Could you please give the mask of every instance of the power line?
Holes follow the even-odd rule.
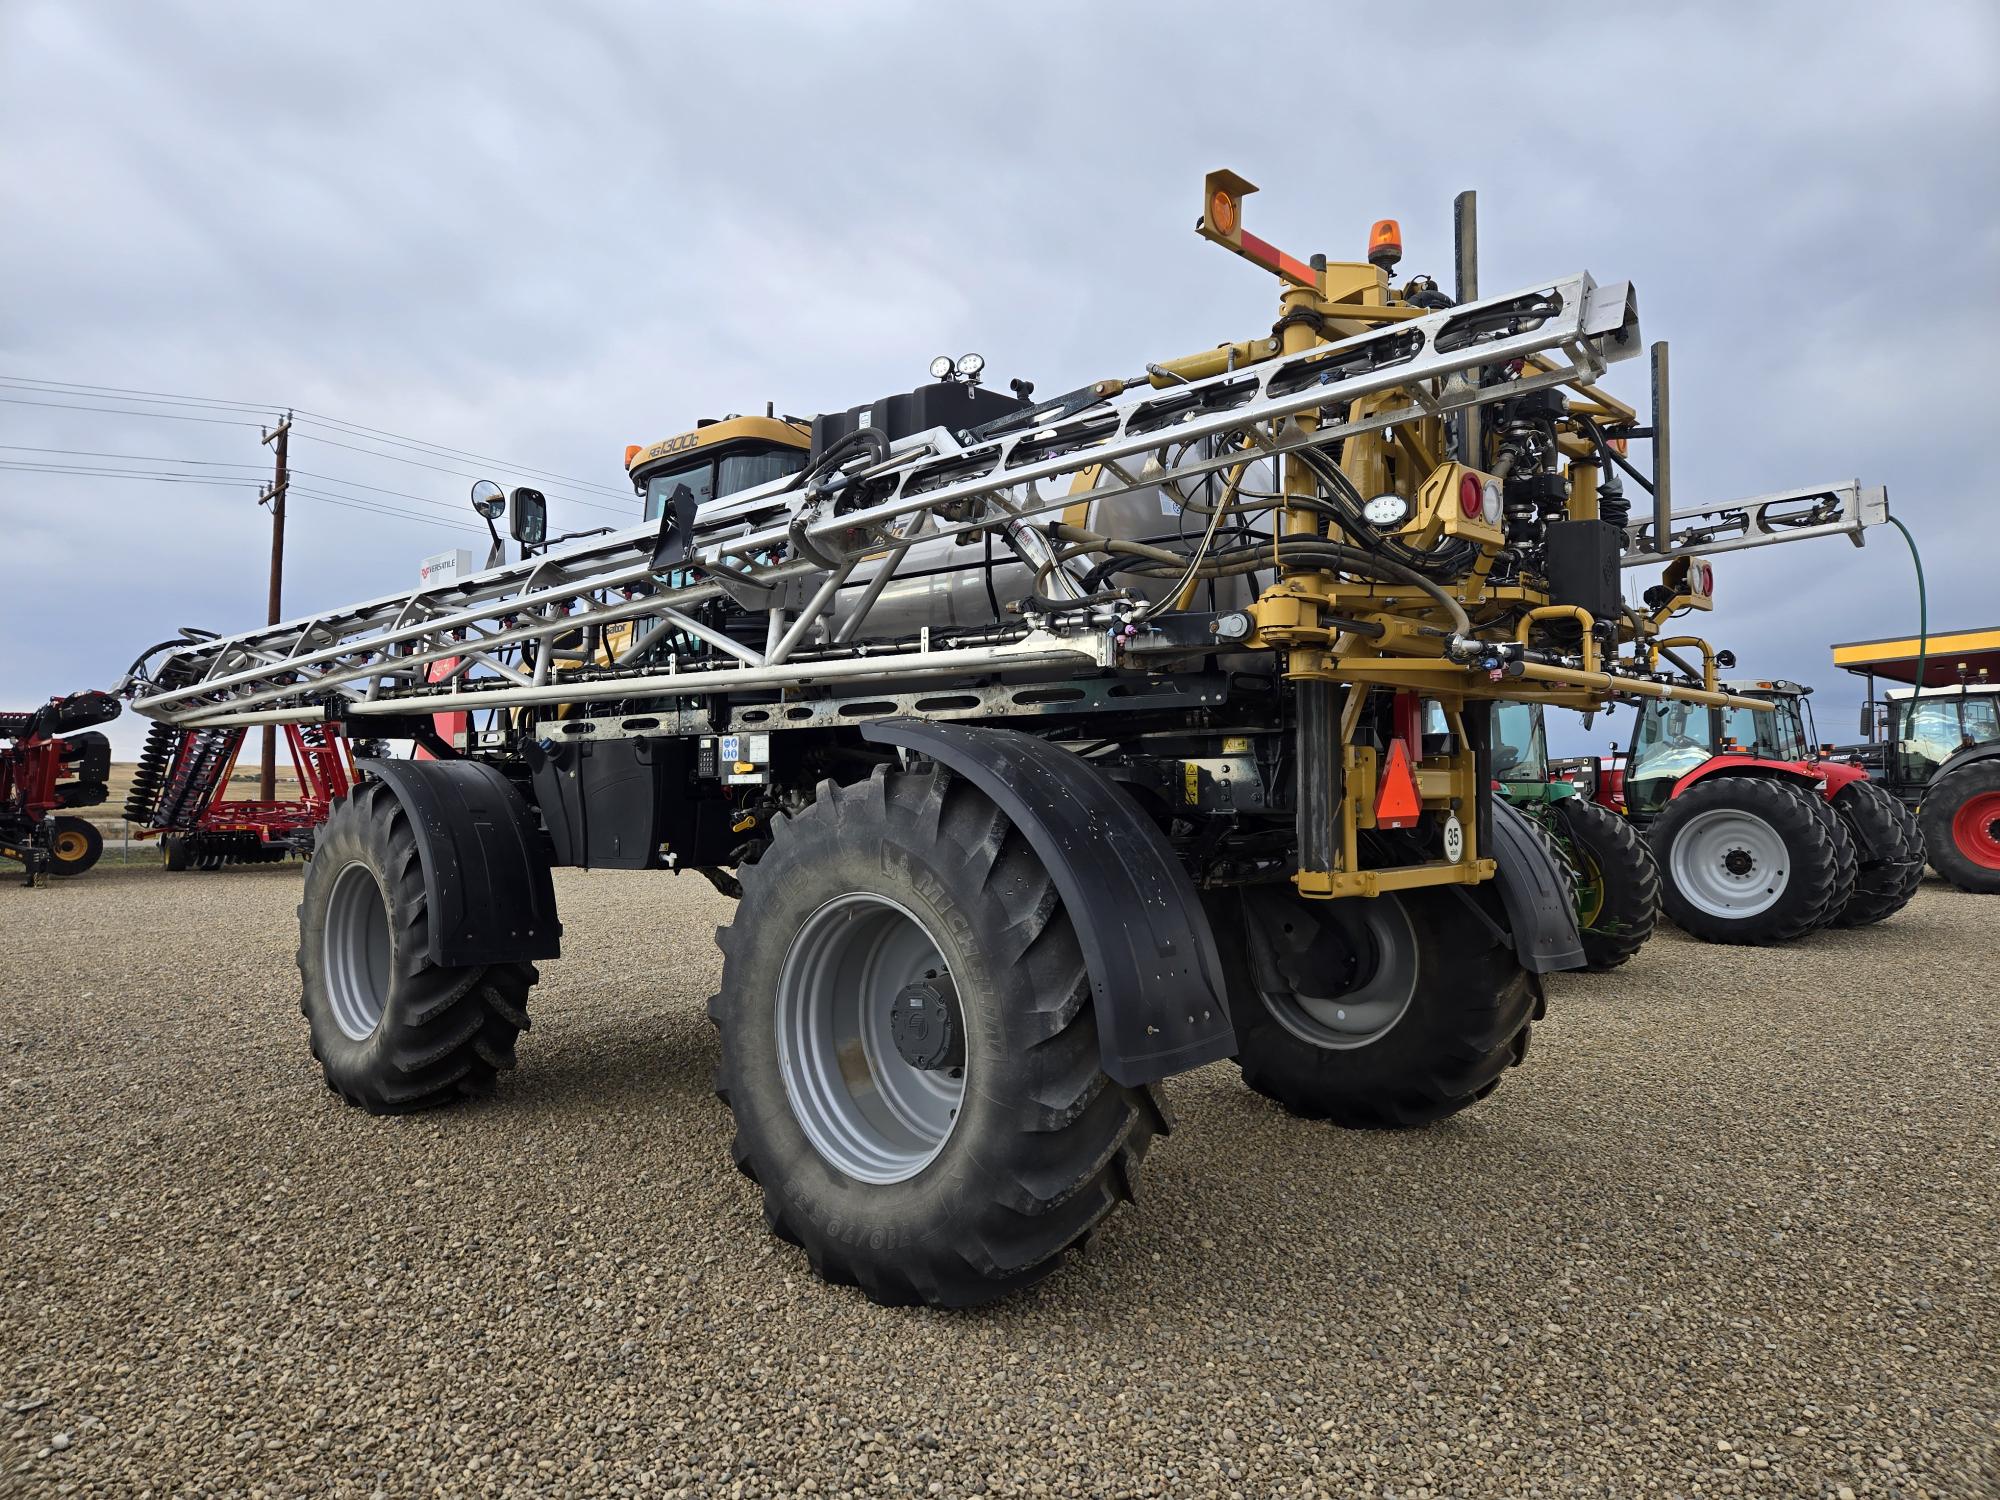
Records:
[[[473,536],[477,535],[467,526],[454,526],[440,518],[376,504],[356,497],[336,496],[294,484],[289,493],[314,501],[371,514],[414,522],[457,535]]]
[[[366,484],[336,476],[325,475],[317,472],[293,469],[294,474],[321,481],[375,492],[438,507],[458,514],[464,509],[459,505],[427,497]]]
[[[130,461],[220,467],[259,468],[263,466],[237,461],[217,461],[174,458],[162,456],[121,454],[92,450],[75,450],[7,444],[0,444],[0,450],[117,459]]]
[[[81,466],[37,466],[11,460],[0,460],[0,468],[10,472],[77,477],[134,479],[150,482],[179,483],[215,486],[257,486],[261,481],[241,476],[199,476],[155,474],[131,470],[97,469]]]
[[[434,471],[477,480],[487,476],[422,462],[417,460],[337,441],[307,431],[299,435],[309,441]],[[617,507],[560,493],[552,493],[550,498],[560,499],[579,505],[620,514],[630,514],[630,506]]]
[[[70,403],[39,401],[10,396],[0,396],[0,402],[51,408],[93,412],[98,414],[158,419],[203,422],[219,425],[231,425],[257,428],[261,423],[238,420],[206,417],[185,414],[143,411],[125,411],[110,407],[77,405]]]
[[[495,464],[523,474],[548,478],[622,498],[623,492],[617,487],[495,457],[375,428],[333,416],[299,409],[295,414],[315,425],[326,425],[349,436],[367,435],[434,456],[448,456]],[[179,394],[80,383],[36,380],[29,377],[0,376],[0,384],[27,389],[51,388],[67,393],[105,392],[106,397],[251,412],[275,409],[280,403],[246,403]]]

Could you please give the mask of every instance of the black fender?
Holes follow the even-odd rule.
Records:
[[[1527,816],[1498,796],[1491,796],[1493,843],[1490,853],[1497,865],[1495,881],[1508,921],[1517,957],[1524,969],[1537,974],[1580,968],[1585,964],[1573,894],[1568,879],[1554,861],[1548,843],[1539,835]]]
[[[2000,759],[2000,741],[1991,741],[1961,749],[1942,762],[1926,783],[1925,792],[1933,791],[1944,778],[1968,765],[1994,759]]]
[[[1073,924],[1089,974],[1104,1072],[1121,1085],[1137,1086],[1235,1055],[1236,1043],[1214,936],[1198,892],[1165,837],[1132,799],[1089,763],[1040,739],[1012,730],[887,718],[860,726],[865,740],[919,753],[970,781],[995,802],[1021,832],[1046,866]]]
[[[501,771],[479,761],[465,760],[363,760],[357,768],[388,786],[408,815],[416,837],[429,910],[429,958],[439,966],[452,968],[558,957],[562,928],[557,916],[547,841],[527,804]]]

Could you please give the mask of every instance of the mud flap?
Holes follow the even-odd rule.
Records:
[[[1047,867],[1077,933],[1092,987],[1103,1070],[1120,1085],[1137,1086],[1235,1055],[1236,1042],[1214,937],[1198,893],[1164,836],[1132,800],[1100,772],[1071,753],[1017,731],[891,718],[861,725],[864,739],[920,753],[973,783],[1005,812]]]
[[[1498,866],[1496,879],[1518,960],[1524,969],[1539,974],[1583,967],[1585,960],[1578,928],[1574,897],[1567,880],[1527,817],[1497,796],[1491,798],[1494,842],[1490,851]]]
[[[546,840],[521,796],[498,770],[477,761],[360,760],[357,768],[388,786],[408,814],[417,842],[429,911],[429,956],[434,964],[447,968],[558,957],[562,927],[557,915]]]

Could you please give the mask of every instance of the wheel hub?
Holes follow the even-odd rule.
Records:
[[[1960,852],[1976,864],[1988,869],[2000,869],[2000,792],[1982,792],[1970,797],[1959,808],[1952,818],[1952,837]]]
[[[898,901],[870,892],[851,892],[824,903],[799,926],[780,969],[774,1007],[778,1063],[792,1114],[811,1145],[834,1169],[862,1183],[891,1184],[914,1178],[944,1150],[967,1097],[965,1030],[961,1002],[938,940],[918,916]]]
[[[925,1072],[963,1068],[965,1057],[962,1020],[959,1015],[956,988],[949,976],[936,971],[903,987],[894,998],[889,1030],[898,1054],[912,1067]]]
[[[336,1024],[344,1035],[356,1042],[366,1041],[380,1024],[391,981],[391,944],[386,905],[380,885],[370,867],[357,861],[346,865],[336,876],[328,899],[324,936],[324,965],[328,996]]]
[[[1707,916],[1728,920],[1744,920],[1761,914],[1779,901],[1789,884],[1790,852],[1780,831],[1761,817],[1742,808],[1718,807],[1696,814],[1680,829],[1668,853],[1667,873],[1683,899]]]

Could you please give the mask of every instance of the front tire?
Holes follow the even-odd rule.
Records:
[[[965,1306],[986,1302],[1045,1277],[1120,1201],[1131,1200],[1142,1156],[1167,1121],[1149,1090],[1118,1086],[1101,1071],[1090,984],[1075,933],[1046,868],[1008,818],[977,787],[941,768],[924,773],[882,772],[852,787],[823,784],[813,805],[774,825],[772,845],[740,873],[743,893],[732,924],[716,934],[725,956],[721,988],[709,1006],[722,1043],[716,1090],[736,1120],[732,1153],[739,1168],[760,1186],[769,1230],[803,1249],[814,1271],[829,1282],[857,1285],[875,1303]],[[900,1027],[894,1011],[914,1006],[935,1029]]]
[[[321,1064],[329,1089],[374,1115],[434,1108],[491,1092],[498,1072],[514,1067],[516,1037],[529,1027],[526,995],[539,976],[532,964],[516,962],[443,968],[428,958],[430,912],[416,839],[407,813],[386,783],[369,779],[332,810],[305,874],[297,962],[302,978],[301,1011],[309,1023],[312,1054]]]
[[[1557,833],[1571,862],[1577,890],[1579,931],[1588,971],[1605,972],[1623,965],[1641,949],[1656,927],[1660,905],[1660,873],[1652,851],[1627,820],[1611,810],[1579,796],[1562,798],[1551,805]]]
[[[1793,941],[1821,927],[1831,918],[1842,877],[1842,861],[1822,798],[1791,783],[1768,777],[1733,775],[1705,779],[1671,801],[1648,835],[1663,876],[1662,906],[1682,929],[1703,940],[1728,944],[1769,945]]]
[[[1211,902],[1211,914],[1228,981],[1245,1085],[1302,1116],[1358,1128],[1420,1126],[1454,1115],[1492,1092],[1503,1073],[1526,1055],[1531,1022],[1543,1015],[1542,987],[1454,890],[1428,889],[1330,901],[1305,900],[1287,888],[1257,885]]]
[[[94,866],[103,854],[103,835],[95,825],[84,819],[73,817],[57,817],[48,868],[51,874],[66,877],[80,875]]]
[[[1941,778],[1927,790],[1917,814],[1931,866],[1951,884],[1970,893],[2000,894],[2000,760],[1976,761]]]

